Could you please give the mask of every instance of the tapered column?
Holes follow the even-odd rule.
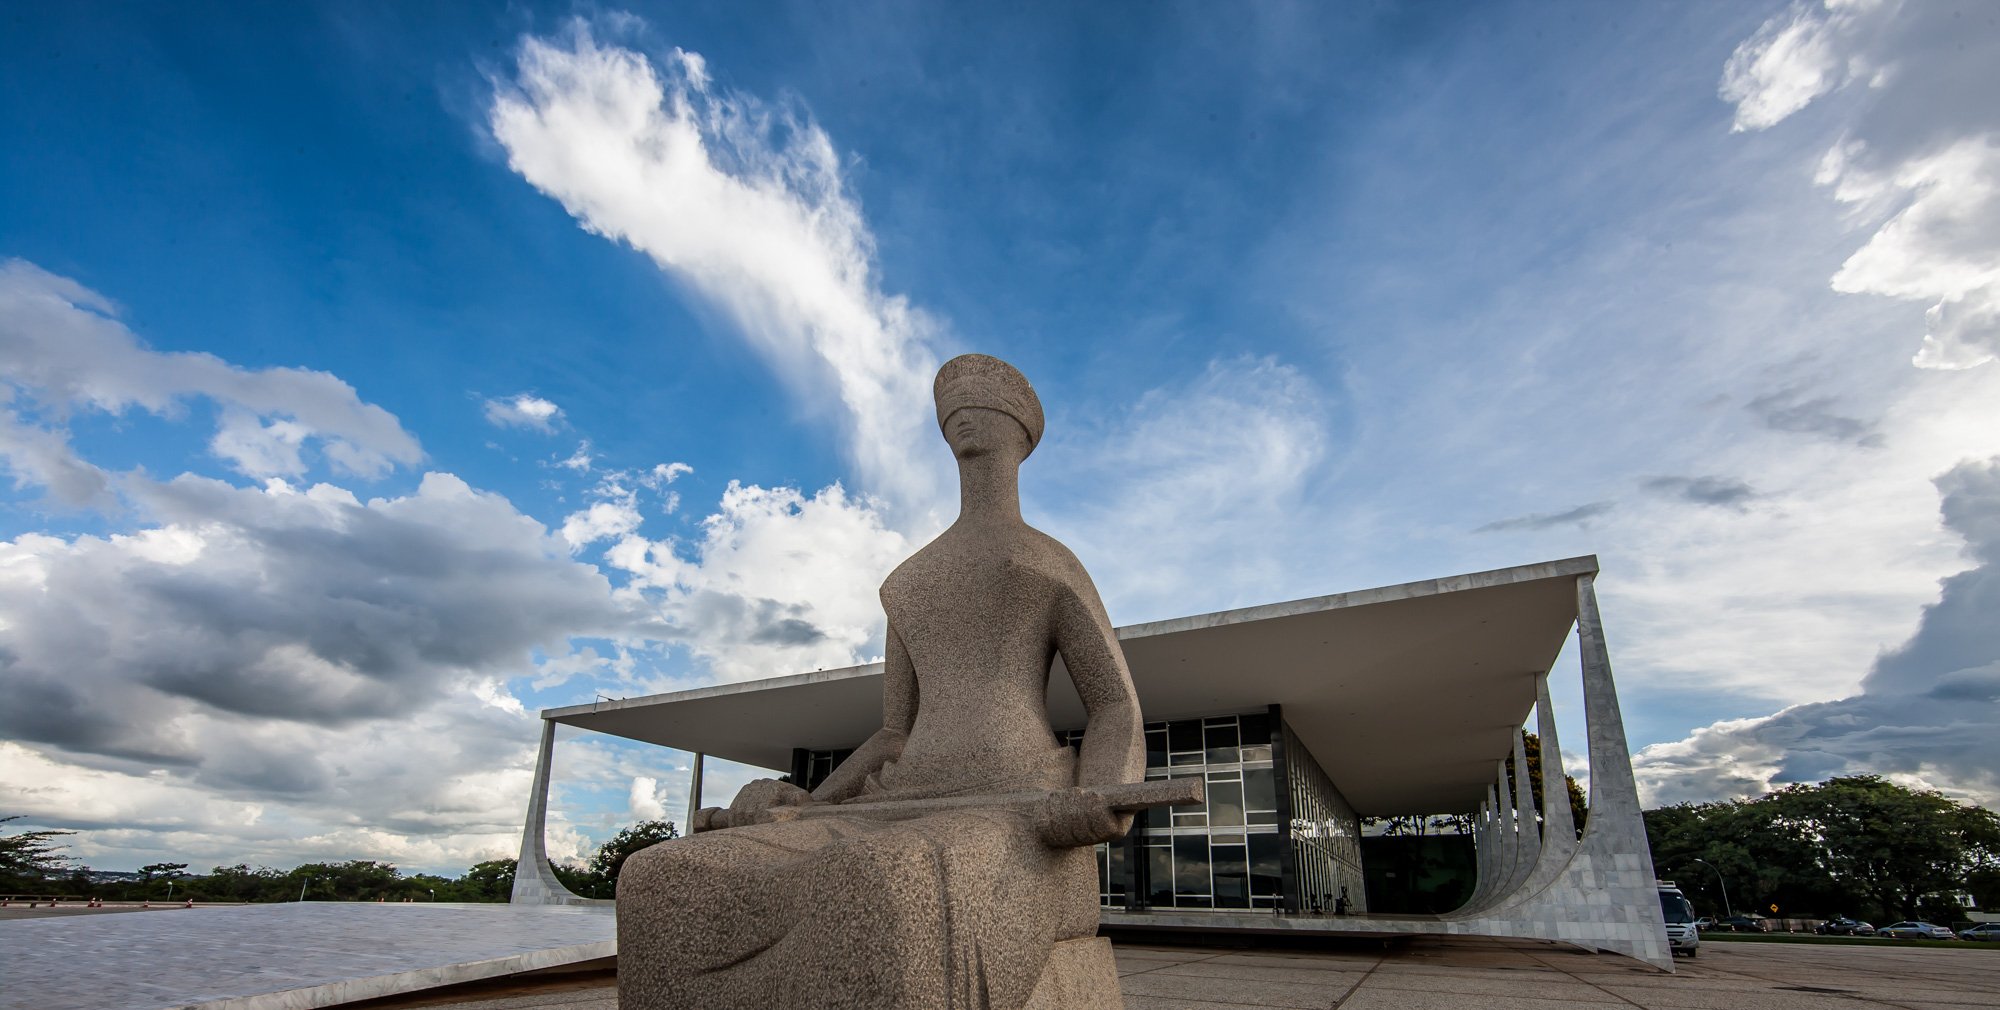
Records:
[[[586,903],[590,901],[569,891],[554,875],[547,856],[545,842],[547,798],[551,776],[555,723],[545,718],[511,897],[512,903],[533,904],[563,904]]]
[[[692,757],[688,807],[686,819],[680,827],[681,835],[686,836],[692,834],[696,820],[696,814],[702,806],[703,779],[705,755],[700,752],[693,752]]]
[[[1527,763],[1523,733],[1516,731],[1513,752],[1515,807],[1517,814],[1517,843],[1514,870],[1506,893],[1510,896],[1525,884],[1540,859],[1541,841],[1533,819],[1535,811],[1532,788],[1532,780]]]

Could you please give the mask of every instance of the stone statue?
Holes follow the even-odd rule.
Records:
[[[625,1008],[1095,1008],[1121,1005],[1109,944],[1097,938],[1098,884],[1093,845],[1123,836],[1137,807],[1163,802],[1157,782],[1138,786],[1144,770],[1142,717],[1126,663],[1092,581],[1069,549],[1021,520],[1017,470],[1042,437],[1044,412],[1022,373],[997,358],[969,353],[944,364],[935,381],[936,416],[960,468],[962,513],[953,525],[894,570],[879,590],[887,618],[883,726],[810,794],[790,783],[761,779],[743,788],[728,808],[702,810],[690,836],[644,849],[623,867],[617,895],[620,1005]],[[1059,652],[1088,713],[1080,753],[1054,739],[1045,703],[1051,661]]]

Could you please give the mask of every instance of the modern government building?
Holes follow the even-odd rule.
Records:
[[[1659,899],[1595,596],[1596,558],[1581,557],[1118,628],[1146,719],[1147,778],[1202,776],[1206,805],[1150,809],[1123,841],[1099,847],[1101,920],[1107,929],[1316,934],[1462,934],[1544,938],[1632,956],[1671,971]],[[881,725],[881,664],[547,710],[513,899],[517,903],[583,903],[553,879],[542,840],[556,724],[694,752],[693,805],[698,805],[704,755],[771,769],[810,789]],[[1464,868],[1450,908],[1417,911],[1383,882],[1423,861],[1398,859],[1395,870],[1371,865],[1363,819],[1462,814],[1469,833],[1431,840],[1431,855]],[[1575,830],[1550,701],[1550,676],[1581,676],[1590,792],[1582,831]],[[1058,658],[1050,681],[1051,732],[1075,744],[1085,713]],[[1534,796],[1523,740],[1524,725],[1540,737],[1542,795]],[[1552,669],[1573,631],[1578,637],[1579,670]]]

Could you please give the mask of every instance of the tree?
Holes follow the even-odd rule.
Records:
[[[150,896],[152,890],[151,885],[155,878],[171,881],[187,876],[185,871],[189,864],[162,862],[139,867],[142,892]]]
[[[53,839],[75,834],[65,830],[35,830],[0,836],[0,886],[8,890],[35,889],[50,878],[64,875],[70,868],[70,858],[59,854],[66,845],[54,844]],[[22,815],[0,817],[0,825],[21,819]]]
[[[2000,863],[2000,823],[1991,811],[1957,803],[1935,792],[1908,789],[1874,776],[1853,776],[1813,785],[1795,784],[1756,800],[1677,805],[1645,812],[1646,825],[1656,868],[1663,875],[1672,875],[1693,900],[1709,910],[1723,908],[1717,874],[1724,878],[1738,908],[1779,908],[1790,913],[1853,914],[1872,919],[1914,918],[1927,912],[1949,918],[1957,907],[1948,897],[1962,889],[1977,890]]]
[[[1910,789],[1874,776],[1835,778],[1816,786],[1792,785],[1766,798],[1786,824],[1814,841],[1819,864],[1828,874],[1872,900],[1885,915],[1915,919],[1926,897],[1961,890],[1973,872],[2000,860],[2000,823],[1990,811],[1957,803],[1935,791]]]
[[[1523,731],[1524,746],[1530,777],[1530,789],[1537,815],[1541,815],[1543,804],[1543,776],[1541,760],[1541,744],[1538,734]],[[1569,797],[1574,830],[1579,837],[1583,831],[1587,815],[1587,800],[1575,777],[1565,774],[1565,783]],[[1515,780],[1511,754],[1507,760],[1510,785]]]
[[[481,862],[470,868],[457,882],[455,893],[456,900],[480,902],[507,902],[511,897],[517,865],[514,859],[495,859]]]
[[[680,837],[676,827],[672,821],[647,820],[623,829],[600,846],[591,859],[589,869],[614,886],[624,863],[632,854],[659,842]]]

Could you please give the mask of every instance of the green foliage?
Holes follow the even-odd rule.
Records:
[[[647,820],[623,829],[602,845],[590,860],[590,870],[614,884],[626,859],[641,850],[659,842],[680,837],[676,827],[671,821]]]
[[[75,834],[71,831],[53,830],[35,830],[0,836],[0,891],[38,892],[49,890],[49,883],[65,877],[70,869],[70,859],[59,852],[67,846],[54,843],[54,839]],[[0,825],[21,819],[21,815],[0,817]]]
[[[584,897],[609,899],[615,897],[618,875],[627,858],[640,850],[662,841],[679,837],[677,827],[670,821],[648,820],[625,828],[601,845],[584,866],[551,863],[556,878],[572,892]]]
[[[1722,911],[1721,874],[1733,909],[1768,914],[1775,903],[1783,914],[1818,916],[1853,914],[1879,923],[1928,915],[1946,923],[1962,915],[1948,894],[1981,885],[2000,864],[2000,823],[1991,811],[1955,802],[1934,791],[1911,790],[1875,776],[1853,776],[1813,785],[1792,785],[1757,800],[1671,806],[1645,812],[1646,825],[1658,873],[1673,878],[1703,911]]]
[[[1530,775],[1530,785],[1537,815],[1541,815],[1543,805],[1543,777],[1541,759],[1541,745],[1538,734],[1523,731],[1524,748]],[[1574,831],[1580,838],[1587,816],[1587,798],[1575,778],[1566,774],[1564,778],[1569,798]],[[1516,781],[1511,754],[1507,760],[1510,784]]]
[[[452,900],[472,902],[505,902],[510,900],[517,866],[516,859],[498,859],[485,861],[474,865],[459,880],[455,881]]]

